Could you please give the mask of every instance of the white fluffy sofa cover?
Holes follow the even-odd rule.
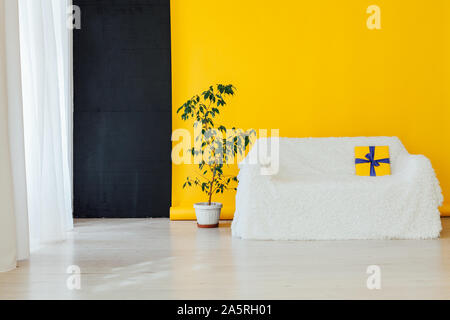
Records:
[[[443,198],[437,178],[430,162],[424,155],[410,155],[397,137],[360,137],[358,138],[281,138],[279,144],[279,171],[273,175],[262,175],[258,164],[250,164],[244,161],[240,164],[239,183],[236,199],[236,210],[232,228],[233,236],[248,239],[284,240],[393,239],[430,239],[439,237],[442,228],[438,207],[442,204]],[[368,177],[355,176],[354,146],[386,146],[390,147],[391,168],[392,176]],[[259,139],[247,157],[255,156],[259,145],[271,142]]]

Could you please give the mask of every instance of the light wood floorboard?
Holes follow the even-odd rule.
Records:
[[[166,219],[111,220],[77,220],[75,229],[67,241],[46,246],[34,253],[29,261],[20,263],[19,268],[12,272],[0,274],[0,299],[243,299],[450,299],[450,219],[443,219],[444,230],[441,239],[424,241],[312,241],[304,242],[247,241],[231,238],[230,222],[223,222],[220,229],[197,229],[194,222],[171,222]],[[367,277],[366,270],[369,265],[378,265],[381,269],[382,288],[378,290],[368,290],[366,284]],[[81,290],[68,290],[66,283],[68,278],[67,267],[77,264],[81,269]]]

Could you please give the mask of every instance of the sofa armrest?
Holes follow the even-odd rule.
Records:
[[[406,178],[411,178],[413,175],[428,171],[432,168],[430,160],[426,157],[422,155],[408,155],[404,155],[395,160],[399,163],[397,164],[398,169],[392,174],[399,175]]]
[[[260,176],[273,177],[278,175],[279,171],[279,165],[275,166],[270,163],[271,162],[263,163],[252,163],[250,164],[248,163],[243,162],[239,164],[239,169],[241,170],[250,171],[253,176]]]
[[[428,184],[434,191],[434,197],[440,207],[443,202],[443,198],[441,188],[430,160],[426,156],[422,155],[406,155],[408,156],[403,156],[396,161],[399,161],[400,169],[395,173],[400,179],[417,184]]]

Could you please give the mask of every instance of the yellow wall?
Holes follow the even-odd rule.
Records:
[[[369,136],[384,135],[399,137],[411,153],[424,154],[432,160],[447,199],[443,212],[450,212],[450,114],[450,49],[450,28],[445,19],[450,20],[449,0],[378,0],[362,1],[322,0],[306,1],[294,0],[274,1],[252,0],[172,0],[173,100],[173,128],[190,128],[177,117],[176,109],[194,94],[215,83],[233,83],[238,89],[238,93],[227,108],[224,118],[226,124],[242,128],[279,128],[281,137]],[[182,182],[194,166],[173,166],[172,220],[195,218],[192,208],[194,202],[206,200],[200,192],[181,189]],[[368,30],[366,8],[374,3],[381,8],[382,30]],[[234,193],[215,199],[225,203],[224,218],[231,218],[234,210]]]

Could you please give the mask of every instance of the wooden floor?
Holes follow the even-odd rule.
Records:
[[[218,230],[197,229],[194,222],[170,222],[164,219],[144,220],[79,220],[68,241],[47,246],[34,254],[29,262],[21,263],[18,269],[10,273],[0,274],[0,299],[337,299],[450,299],[450,219],[443,219],[444,229],[441,240],[419,241],[341,241],[297,242],[249,241],[231,238],[230,223],[223,224]],[[366,270],[369,265],[378,265],[381,269],[381,290],[369,290],[366,285],[367,277]],[[70,265],[78,265],[81,269],[81,290],[68,290],[66,282],[70,275],[66,273]]]

